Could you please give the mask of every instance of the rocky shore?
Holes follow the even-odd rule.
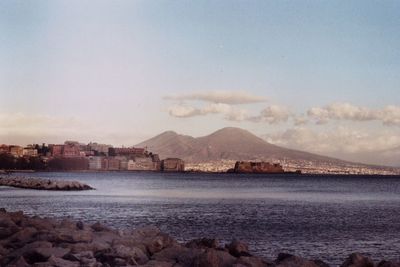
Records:
[[[0,186],[8,186],[12,187],[29,189],[44,190],[51,190],[70,191],[91,190],[93,188],[86,184],[76,181],[54,180],[40,178],[36,178],[17,176],[0,176]]]
[[[118,230],[111,229],[99,223],[90,225],[65,219],[61,220],[26,216],[21,212],[8,212],[0,208],[0,266],[14,266],[18,267],[33,266],[43,267],[52,266],[134,266],[161,267],[187,267],[191,266],[202,267],[314,267],[324,267],[329,265],[319,260],[309,260],[296,256],[282,253],[274,260],[265,259],[252,255],[245,243],[235,240],[222,247],[217,240],[204,238],[193,240],[185,244],[179,243],[167,234],[154,227],[147,227],[138,229]],[[400,263],[382,261],[376,264],[370,259],[354,252],[343,263],[340,267],[400,267]]]

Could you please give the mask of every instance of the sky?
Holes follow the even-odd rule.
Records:
[[[231,126],[244,128],[272,143],[283,146],[351,160],[390,165],[400,164],[400,126],[400,1],[394,1],[122,1],[5,1],[0,2],[0,143],[17,144],[40,143],[61,143],[65,140],[93,141],[116,145],[133,145],[167,130],[194,136],[203,136],[223,127]]]

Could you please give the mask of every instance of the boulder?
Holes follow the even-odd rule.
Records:
[[[378,267],[400,267],[400,262],[396,262],[383,260],[379,262],[377,266]]]
[[[101,224],[102,223],[97,222],[92,225],[91,226],[92,229],[97,232],[107,231],[111,231],[109,230],[111,229],[106,226]]]
[[[175,264],[171,262],[166,262],[160,261],[153,260],[149,261],[145,264],[140,266],[145,267],[177,267],[176,264]]]
[[[179,244],[173,244],[173,245],[160,251],[160,252],[155,253],[151,258],[151,260],[154,260],[160,262],[169,262],[176,263],[178,267],[179,266],[193,266],[194,262],[194,260],[201,254],[206,250],[202,249],[192,248],[192,249],[185,247]]]
[[[56,242],[60,243],[64,242],[69,243],[77,243],[81,242],[88,243],[92,241],[93,239],[93,235],[91,231],[83,230],[73,230],[69,228],[62,228],[57,231],[57,238]]]
[[[21,256],[6,266],[13,267],[28,267],[32,265],[28,264],[24,258],[24,257]]]
[[[50,231],[54,229],[54,226],[51,220],[47,219],[35,218],[30,218],[30,219],[22,221],[21,223],[21,227],[32,227],[38,230],[45,230]]]
[[[92,251],[94,254],[103,252],[111,249],[111,247],[110,245],[106,243],[96,242],[93,242],[89,243],[82,243],[68,244],[71,249],[71,252],[74,253],[79,253],[82,251]]]
[[[26,219],[26,218],[23,213],[22,211],[17,211],[15,212],[8,212],[7,214],[11,220],[13,220],[15,224],[20,225],[21,225],[22,220]]]
[[[273,263],[271,262],[267,262],[267,261],[257,257],[242,256],[239,258],[238,259],[236,264],[247,267],[266,267],[273,266]]]
[[[116,257],[125,259],[129,262],[136,264],[143,264],[147,262],[149,260],[146,254],[140,249],[136,247],[127,247],[123,245],[118,245],[113,247],[113,251]]]
[[[275,261],[275,263],[276,267],[318,267],[321,265],[318,265],[315,261],[309,260],[304,259],[300,257],[285,253],[280,253]]]
[[[76,225],[77,229],[82,230],[84,229],[84,226],[83,222],[79,221],[76,223]]]
[[[149,254],[152,255],[162,250],[163,249],[168,247],[176,243],[169,235],[162,233],[157,234],[159,235],[146,237],[142,240],[142,242],[145,246]]]
[[[17,232],[18,232],[19,228],[15,223],[15,222],[8,217],[4,216],[5,217],[0,217],[0,239],[3,239],[8,237],[12,235]]]
[[[342,263],[341,267],[374,267],[374,263],[373,262],[370,258],[362,256],[361,254],[357,253],[353,253],[348,256],[348,258]]]
[[[154,237],[161,233],[160,229],[154,226],[148,226],[146,227],[142,227],[134,230],[129,233],[124,233],[124,235],[130,235],[132,238],[140,240],[141,239],[144,237]]]
[[[33,264],[33,266],[38,267],[78,267],[81,265],[77,262],[74,262],[55,257],[56,256],[52,256],[45,262],[40,262]]]
[[[11,247],[21,247],[28,243],[35,241],[34,238],[34,237],[38,232],[35,228],[31,227],[27,227],[17,232],[11,236],[5,241],[8,244],[4,247],[10,246]]]
[[[248,249],[248,245],[245,243],[237,240],[233,240],[230,244],[226,245],[226,247],[231,255],[236,256],[234,257],[247,256],[251,256]]]
[[[193,266],[198,267],[229,267],[233,265],[236,261],[236,258],[231,255],[227,252],[213,249],[207,249],[205,252],[200,254],[199,256],[195,258]]]

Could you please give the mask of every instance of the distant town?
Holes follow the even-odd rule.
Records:
[[[25,147],[16,145],[0,145],[0,169],[11,170],[57,170],[68,171],[81,170],[104,171],[167,171],[180,172],[185,170],[185,164],[183,160],[176,158],[172,158],[160,159],[158,155],[148,151],[146,148],[128,147],[115,147],[105,144],[93,143],[85,144],[74,141],[65,141],[64,144],[37,144],[29,145]]]
[[[385,175],[400,175],[400,169],[382,166],[375,166],[341,161],[329,162],[301,159],[263,158],[246,161],[229,160],[223,159],[217,161],[201,162],[186,162],[182,159],[177,157],[167,157],[161,160],[159,155],[150,151],[145,147],[115,147],[111,145],[92,142],[86,144],[75,141],[65,141],[64,144],[33,144],[25,146],[1,144],[0,149],[0,170],[13,171],[22,171],[26,170],[33,171],[140,171],[173,172],[205,172],[222,173],[226,172],[245,173],[284,173],[324,174]]]

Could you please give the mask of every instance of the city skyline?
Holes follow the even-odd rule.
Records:
[[[355,161],[392,165],[389,159],[400,155],[400,98],[399,94],[400,46],[400,3],[388,1],[379,3],[371,1],[329,2],[227,1],[214,2],[122,1],[115,3],[103,1],[41,1],[33,2],[5,1],[0,3],[1,15],[0,78],[0,143],[17,144],[40,143],[58,143],[70,139],[86,142],[93,141],[116,145],[134,145],[166,130],[199,137],[227,126],[244,128],[274,144]]]

